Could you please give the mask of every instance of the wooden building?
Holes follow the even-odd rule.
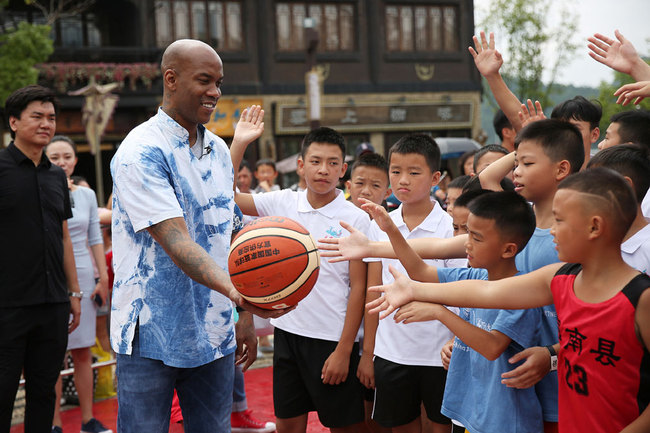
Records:
[[[161,99],[162,87],[158,66],[162,52],[171,41],[181,38],[202,39],[216,48],[224,63],[225,78],[222,97],[208,127],[228,141],[241,108],[251,104],[261,104],[266,112],[266,130],[257,144],[251,146],[246,156],[251,161],[263,156],[279,160],[297,152],[300,141],[310,126],[305,80],[309,60],[304,18],[310,18],[319,37],[314,60],[322,82],[321,124],[335,128],[346,135],[350,155],[359,143],[369,141],[379,151],[386,150],[396,139],[409,132],[430,132],[433,136],[454,137],[473,137],[478,136],[481,89],[480,78],[467,51],[474,29],[472,0],[335,0],[323,1],[255,0],[98,0],[78,15],[58,19],[51,30],[56,49],[46,65],[42,65],[41,83],[58,89],[61,95],[63,109],[58,121],[58,133],[69,134],[82,145],[86,140],[81,119],[82,97],[67,96],[67,92],[85,86],[89,75],[95,75],[100,82],[118,81],[123,84],[118,92],[120,100],[102,141],[106,188],[110,188],[108,165],[114,151],[129,130],[155,113]],[[37,9],[21,0],[12,0],[3,12],[1,25],[6,28],[21,20],[43,22],[45,18]],[[92,181],[94,170],[91,156],[81,153],[78,169]]]

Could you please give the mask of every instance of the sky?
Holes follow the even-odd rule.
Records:
[[[613,73],[610,68],[595,61],[588,55],[587,38],[596,33],[601,33],[614,39],[614,30],[618,29],[627,39],[631,41],[640,55],[646,57],[650,56],[650,0],[573,0],[569,2],[565,0],[551,0],[555,5],[568,4],[578,17],[578,23],[575,41],[578,45],[574,60],[563,68],[556,79],[557,83],[584,86],[597,87],[601,81],[610,82],[613,78]],[[481,31],[478,26],[492,0],[474,0],[476,32]],[[557,18],[558,8],[550,7],[548,23]],[[498,50],[498,32],[494,31]]]

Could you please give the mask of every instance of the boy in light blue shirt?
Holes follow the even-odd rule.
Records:
[[[411,302],[400,309],[395,315],[395,321],[408,323],[418,321],[439,320],[456,335],[448,373],[442,409],[443,414],[464,424],[470,433],[509,432],[539,432],[543,430],[542,410],[533,388],[521,389],[508,388],[501,384],[501,373],[510,366],[508,359],[523,349],[539,343],[539,325],[542,312],[539,308],[523,310],[477,309],[462,309],[459,317],[441,305],[416,302]],[[439,269],[426,265],[407,243],[388,217],[380,208],[367,204],[381,228],[388,234],[395,252],[411,277],[419,281],[444,282],[468,279],[496,280],[517,275],[515,256],[527,243],[535,228],[535,217],[531,208],[523,198],[514,192],[492,192],[483,194],[469,203],[470,214],[467,223],[469,233],[466,248],[470,268],[457,268]]]

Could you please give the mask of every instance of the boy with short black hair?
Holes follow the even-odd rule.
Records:
[[[434,431],[449,431],[450,421],[440,413],[446,375],[438,355],[444,343],[451,338],[451,333],[438,322],[411,324],[405,325],[387,321],[378,324],[376,317],[365,316],[364,350],[360,364],[360,378],[363,384],[374,380],[376,391],[373,419],[383,426],[392,428],[394,432],[420,430],[421,403],[423,403],[428,417],[434,424]],[[422,134],[412,134],[399,139],[389,150],[389,176],[394,193],[402,204],[390,216],[406,238],[452,237],[451,217],[440,208],[430,197],[430,190],[440,179],[440,149],[430,136]],[[369,261],[368,278],[369,285],[390,281],[389,264],[398,265],[398,261],[385,259],[380,261]],[[374,222],[371,226],[369,238],[377,240],[388,238]],[[439,267],[464,265],[462,260],[430,261]]]
[[[493,126],[497,135],[501,141],[501,146],[505,148],[511,153],[514,149],[514,144],[516,132],[512,125],[504,113],[500,108],[495,114],[493,118]]]
[[[388,166],[386,160],[382,155],[375,153],[364,153],[358,157],[352,165],[350,172],[350,180],[346,181],[346,188],[350,194],[350,200],[355,206],[360,207],[362,203],[358,198],[362,198],[381,205],[384,201],[391,193],[388,176]]]
[[[541,318],[541,309],[517,310],[462,309],[460,318],[442,306],[419,302],[411,302],[400,309],[395,316],[395,321],[407,323],[434,320],[439,320],[456,335],[444,396],[443,413],[462,423],[471,433],[500,432],[538,433],[542,428],[542,410],[533,388],[522,390],[504,387],[499,380],[502,371],[509,367],[509,358],[524,348],[538,343],[539,337],[538,325]],[[525,199],[513,192],[487,192],[469,201],[470,214],[468,221],[469,236],[466,245],[470,268],[453,268],[439,269],[427,265],[410,247],[387,215],[375,207],[371,212],[382,229],[386,231],[396,252],[412,279],[430,282],[444,282],[471,279],[496,280],[516,275],[515,254],[526,245],[535,228],[535,215]]]
[[[630,143],[638,143],[650,148],[650,112],[645,110],[630,110],[617,113],[610,117],[610,124],[606,131],[605,138],[598,144],[598,148],[602,150],[619,144]]]
[[[641,208],[641,204],[650,186],[650,152],[647,147],[636,144],[623,144],[600,151],[589,161],[588,168],[601,167],[612,169],[626,178],[631,183],[638,204],[636,216],[621,245],[621,251],[623,259],[628,265],[646,274],[650,268],[650,226],[644,217]]]
[[[446,210],[449,214],[453,216],[453,209],[456,201],[458,197],[462,194],[464,186],[471,180],[471,176],[466,175],[462,175],[455,178],[448,184],[447,189],[447,196],[445,202],[446,206]]]
[[[355,375],[359,358],[357,335],[363,313],[363,305],[365,300],[366,266],[362,261],[334,264],[321,260],[318,279],[310,294],[301,301],[294,310],[271,323],[275,326],[274,343],[273,395],[278,433],[306,431],[308,412],[316,410],[321,423],[335,432],[357,432],[364,420],[362,388]],[[345,141],[342,135],[330,128],[322,127],[309,132],[303,140],[299,164],[304,171],[307,190],[303,192],[285,190],[255,195],[236,193],[235,200],[244,213],[255,216],[282,215],[298,221],[315,237],[340,237],[343,231],[338,225],[337,218],[346,218],[355,227],[363,232],[368,231],[369,219],[366,213],[346,200],[336,185],[346,171],[345,154]],[[230,149],[234,164],[239,162],[246,148],[239,146]]]
[[[385,296],[368,307],[374,312],[385,309],[382,318],[412,300],[481,308],[530,308],[555,303],[560,324],[559,381],[559,424],[561,432],[650,432],[650,378],[647,374],[650,342],[650,283],[650,277],[631,268],[621,258],[620,245],[634,219],[637,204],[633,191],[620,174],[604,168],[593,168],[571,176],[560,184],[553,203],[554,222],[552,231],[556,241],[560,260],[568,263],[557,263],[527,274],[496,281],[462,281],[440,285],[413,282],[395,271],[395,282],[389,286],[371,288],[370,291],[385,292]]]
[[[492,144],[481,147],[474,155],[473,164],[473,169],[476,174],[478,174],[493,162],[508,154],[508,150],[504,147],[500,145]]]
[[[269,159],[261,159],[256,162],[254,175],[258,184],[254,190],[255,193],[261,193],[273,191],[279,191],[280,189],[279,185],[275,184],[275,180],[278,174],[276,167],[275,162]]]

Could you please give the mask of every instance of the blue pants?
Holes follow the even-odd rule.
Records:
[[[177,391],[184,421],[184,430],[188,433],[207,433],[230,431],[230,415],[232,407],[234,372],[234,353],[196,368],[179,368],[167,366],[158,360],[140,357],[139,348],[139,335],[136,331],[131,355],[117,354],[118,404],[118,412],[117,429],[119,433],[165,433],[169,431],[170,412],[174,387]]]

